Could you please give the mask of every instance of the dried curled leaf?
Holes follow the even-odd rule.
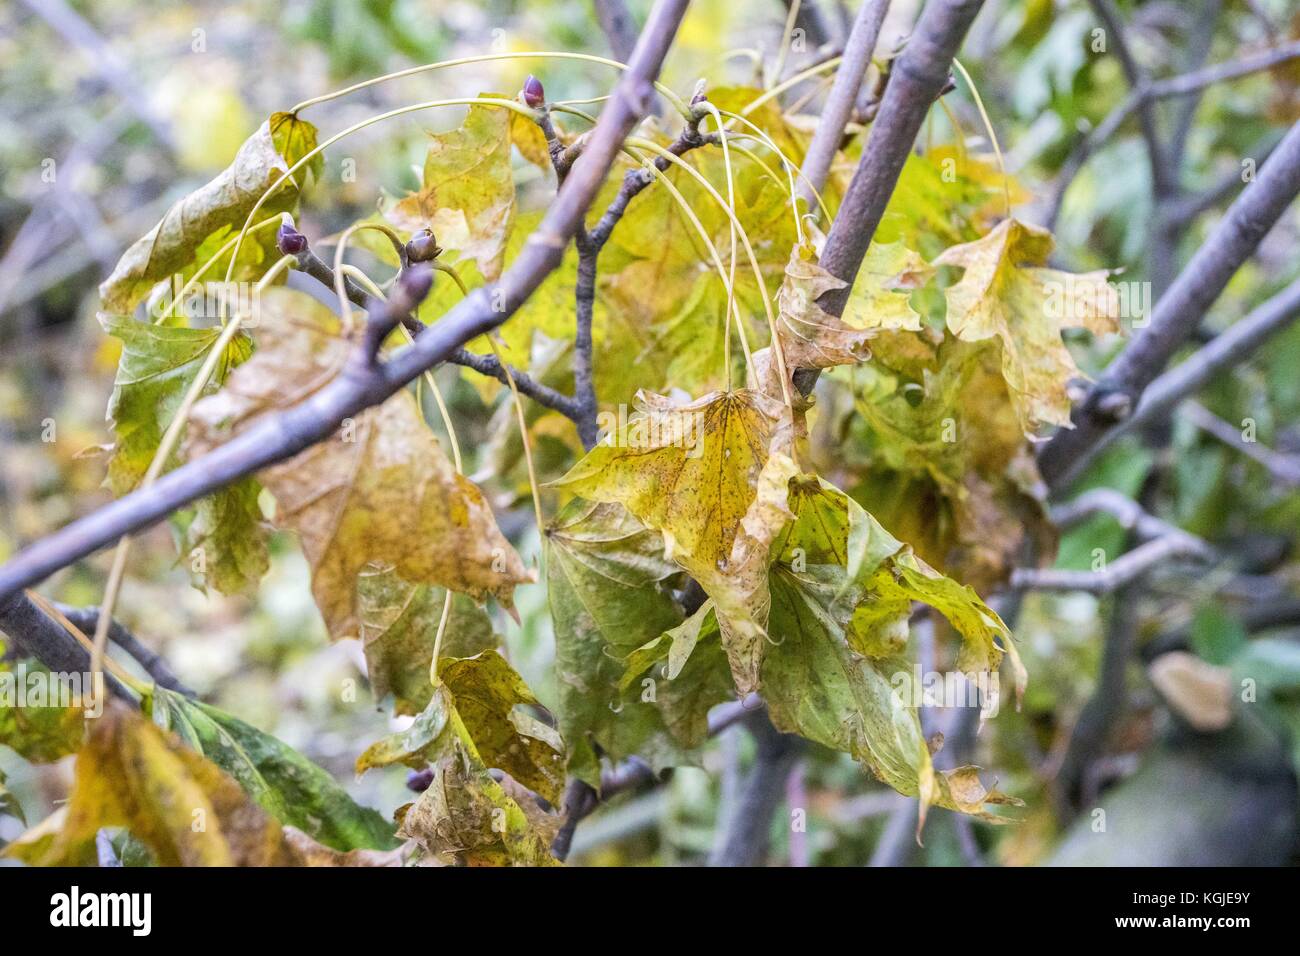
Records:
[[[780,402],[752,389],[711,394],[690,403],[677,403],[665,397],[642,392],[638,414],[616,432],[610,434],[555,485],[593,500],[620,503],[646,525],[663,533],[666,554],[689,572],[715,601],[724,641],[739,691],[755,690],[765,639],[767,549],[789,514],[784,507],[785,485],[795,469],[788,456],[792,429]]]
[[[435,763],[451,753],[457,741],[470,748],[486,767],[502,770],[552,803],[558,803],[564,785],[563,744],[558,733],[527,710],[539,703],[518,673],[493,649],[467,659],[440,659],[439,683],[432,690],[429,704],[406,730],[386,737],[369,747],[357,760],[357,772],[399,762],[416,768]]]
[[[842,365],[854,365],[870,357],[869,341],[875,330],[849,325],[843,320],[824,311],[817,301],[825,292],[843,288],[846,284],[821,267],[811,247],[795,245],[786,266],[784,280],[778,294],[779,322],[778,331],[787,369],[807,368],[819,369]]]
[[[422,418],[411,394],[401,390],[379,406],[365,411],[328,440],[260,473],[260,480],[277,499],[277,522],[296,531],[312,569],[312,591],[333,638],[361,636],[361,613],[358,589],[363,572],[372,564],[389,567],[406,583],[444,586],[482,601],[489,595],[511,609],[513,586],[535,578],[497,527],[490,507],[474,483],[457,474]],[[263,295],[261,339],[258,354],[232,373],[224,390],[197,403],[192,413],[190,451],[197,454],[241,432],[255,417],[302,401],[339,373],[348,345],[336,336],[337,320],[327,308],[302,293],[272,288]]]
[[[1055,244],[1049,231],[1008,218],[979,240],[948,248],[934,263],[965,268],[962,278],[946,290],[948,328],[957,338],[970,343],[996,339],[1001,349],[1003,373],[1027,436],[1048,425],[1070,426],[1070,401],[1066,386],[1081,373],[1061,338],[1062,328],[1085,328],[1096,334],[1118,332],[1119,294],[1106,282],[1108,272],[1073,274],[1043,267]]]
[[[792,482],[790,502],[797,518],[776,545],[777,558],[771,572],[772,605],[768,628],[775,642],[763,661],[764,694],[775,726],[852,754],[893,789],[922,798],[922,811],[931,804],[985,816],[984,803],[1015,802],[993,791],[973,800],[972,767],[936,774],[908,684],[912,677],[911,663],[904,655],[912,599],[925,600],[943,613],[967,639],[958,668],[975,669],[990,659],[994,668],[1002,652],[992,641],[998,635],[1012,649],[1004,624],[972,593],[926,567],[847,496],[820,479],[804,476]]]
[[[207,184],[175,203],[155,228],[128,248],[99,290],[106,311],[127,315],[144,299],[156,283],[190,273],[240,230],[262,195],[288,174],[288,170],[316,146],[316,128],[290,113],[274,113],[241,147],[230,166]],[[301,192],[311,178],[318,178],[324,164],[319,155],[294,174],[292,182],[280,187],[259,211],[259,219],[294,210]],[[264,274],[274,243],[264,232],[246,240],[236,278],[248,281]],[[223,274],[227,259],[219,264]]]
[[[449,754],[438,763],[430,787],[403,813],[399,835],[415,841],[440,860],[474,866],[559,866],[548,850],[559,824],[558,817],[520,803],[458,742]]]

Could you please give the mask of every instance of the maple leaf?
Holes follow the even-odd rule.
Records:
[[[1009,218],[978,240],[949,248],[933,264],[964,267],[963,278],[945,290],[948,329],[959,339],[970,342],[994,340],[1000,345],[1003,373],[1027,436],[1047,425],[1071,426],[1068,382],[1082,375],[1061,338],[1062,328],[1082,327],[1096,334],[1118,332],[1119,295],[1107,282],[1107,271],[1073,274],[1043,267],[1054,246],[1050,232]]]
[[[428,704],[408,728],[372,744],[357,760],[357,772],[398,763],[420,768],[433,766],[434,780],[417,801],[399,812],[399,836],[414,840],[440,859],[461,861],[474,865],[554,865],[548,849],[558,824],[554,815],[542,812],[521,790],[518,801],[490,773],[492,767],[506,772],[512,780],[558,807],[564,786],[563,745],[558,734],[527,711],[539,703],[514,669],[495,651],[485,651],[471,658],[444,658]]]
[[[540,704],[524,681],[497,651],[491,649],[469,658],[441,658],[438,684],[432,687],[429,703],[407,729],[376,742],[357,759],[358,772],[399,762],[418,769],[447,757],[456,741],[470,747],[485,766],[503,770],[556,805],[563,789],[563,743],[555,730],[530,715],[526,708]]]
[[[523,794],[512,796],[503,784],[495,780],[466,746],[457,740],[450,753],[436,764],[431,784],[414,803],[402,810],[399,834],[413,840],[440,859],[476,866],[556,866],[560,864],[548,851],[559,825],[559,817],[529,805],[529,797]]]
[[[412,233],[426,227],[432,230],[441,245],[474,260],[485,279],[494,280],[499,276],[505,260],[506,244],[515,216],[515,191],[510,156],[513,111],[493,106],[471,105],[461,127],[432,136],[424,165],[420,189],[389,206],[383,213],[394,226]]]
[[[570,754],[570,770],[596,786],[600,780],[594,744],[612,761],[639,754],[656,770],[689,761],[685,751],[700,746],[708,729],[703,719],[710,705],[726,698],[731,680],[721,653],[711,668],[702,656],[695,659],[692,671],[679,680],[680,666],[668,675],[669,683],[655,688],[651,699],[624,696],[623,661],[682,623],[680,613],[662,583],[681,571],[665,558],[662,536],[646,527],[620,505],[576,500],[565,508],[546,533],[550,607],[555,629],[558,700],[556,715]]]
[[[240,148],[230,166],[207,184],[176,202],[149,233],[130,245],[99,290],[106,311],[128,315],[159,281],[189,274],[239,231],[264,193],[288,174],[288,170],[317,146],[316,127],[290,113],[274,113]],[[303,189],[323,171],[323,160],[319,155],[294,174],[292,182],[282,186],[259,208],[259,219],[294,210]],[[264,231],[245,240],[236,279],[251,280],[264,274],[274,255],[274,237]],[[212,268],[224,276],[229,254]]]
[[[903,793],[922,797],[923,809],[931,804],[984,815],[983,803],[1015,802],[994,792],[972,803],[971,767],[954,772],[961,791],[955,796],[949,774],[935,773],[914,704],[900,693],[899,675],[910,675],[910,663],[904,656],[912,600],[924,601],[944,614],[965,639],[957,667],[966,672],[996,670],[1004,650],[1011,656],[1019,693],[1024,675],[1004,623],[968,588],[964,588],[925,565],[849,497],[823,480],[804,475],[791,482],[790,506],[796,517],[773,546],[776,557],[771,573],[772,606],[768,626],[775,642],[762,661],[764,694],[775,726],[852,754],[884,782]]]
[[[390,568],[382,569],[372,565],[363,570],[358,581],[359,614],[367,674],[376,700],[392,695],[394,714],[417,714],[427,705],[431,692],[429,676],[434,643],[447,593],[443,588],[421,584],[416,586],[403,580]],[[447,657],[470,657],[499,645],[489,614],[465,595],[454,594],[441,649]]]
[[[970,673],[997,671],[1004,653],[1008,654],[1014,672],[1017,697],[1023,692],[1025,673],[1005,623],[973,591],[930,567],[845,493],[819,477],[801,476],[791,482],[789,505],[795,518],[773,545],[775,559],[796,567],[801,564],[842,568],[835,600],[852,611],[849,636],[859,654],[880,655],[898,652],[904,647],[912,601],[927,603],[945,616],[964,640],[957,668]]]
[[[639,412],[618,432],[612,432],[554,485],[593,500],[620,503],[644,524],[663,533],[666,554],[689,572],[715,601],[737,687],[744,694],[757,687],[758,663],[763,653],[767,548],[789,513],[784,508],[785,485],[795,469],[789,455],[792,427],[779,402],[755,390],[711,393],[690,403],[677,403],[663,396],[641,392]]]
[[[163,437],[200,370],[221,336],[220,328],[189,328],[152,324],[125,317],[100,314],[103,329],[123,344],[107,415],[116,439],[108,465],[107,483],[117,496],[134,490],[143,479],[159,449]],[[204,556],[203,571],[195,575],[199,583],[209,582],[223,593],[234,594],[255,586],[268,567],[265,528],[258,500],[260,485],[248,477],[198,501],[194,516],[182,534],[182,553],[190,554],[200,547]],[[252,354],[252,342],[242,331],[229,340],[205,390],[206,395],[216,392],[231,370]],[[164,464],[169,469],[179,463],[174,460]]]
[[[464,593],[480,601],[491,595],[509,610],[514,586],[534,579],[497,527],[490,508],[475,484],[455,472],[408,391],[399,391],[379,406],[367,410],[330,439],[260,473],[260,480],[277,499],[277,521],[297,532],[312,570],[312,590],[330,633],[336,639],[361,635],[358,584],[363,571],[372,564],[391,567],[406,583],[436,585]],[[259,414],[299,403],[340,372],[349,345],[337,336],[337,319],[327,308],[302,293],[272,288],[262,295],[261,345],[256,355],[233,373],[222,391],[195,404],[191,419],[190,454],[199,454],[239,433]]]

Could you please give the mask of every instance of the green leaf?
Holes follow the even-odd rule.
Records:
[[[432,653],[447,591],[432,585],[411,585],[391,571],[371,567],[362,572],[357,583],[361,634],[371,686],[377,701],[393,695],[395,714],[416,715],[428,704],[432,691],[429,678]],[[446,657],[471,657],[500,643],[487,612],[466,595],[454,594],[441,649]]]
[[[574,500],[561,512],[546,534],[549,595],[556,645],[556,676],[560,694],[555,712],[569,749],[571,770],[595,786],[600,780],[592,744],[613,761],[638,754],[656,769],[688,761],[684,750],[698,746],[703,739],[693,733],[695,714],[679,716],[681,691],[690,681],[657,687],[654,700],[626,699],[619,685],[627,657],[681,623],[681,615],[665,586],[667,579],[678,573],[678,568],[664,557],[662,536],[646,527],[621,506]],[[727,697],[731,685],[724,664],[719,696],[699,702],[700,716],[705,718],[709,705]]]
[[[122,342],[122,351],[107,414],[116,439],[108,467],[108,484],[116,495],[122,495],[138,487],[160,447],[162,438],[222,332],[219,328],[186,328],[152,324],[120,316],[100,315],[104,330]],[[196,514],[183,535],[182,552],[192,557],[198,548],[203,561],[189,561],[198,583],[210,583],[223,593],[236,594],[255,586],[267,569],[266,533],[258,500],[260,485],[252,478],[244,478],[203,499],[196,506]],[[252,341],[241,331],[230,340],[203,393],[216,393],[231,370],[252,355]],[[164,466],[168,470],[180,462],[175,454]]]
[[[327,772],[281,741],[216,708],[156,686],[153,693],[152,716],[156,725],[175,732],[184,742],[229,774],[257,804],[283,824],[294,826],[322,844],[336,850],[345,851],[361,848],[384,849],[394,847],[393,826],[374,810],[359,806]]]
[[[87,711],[92,709],[88,700],[83,706],[72,700],[65,707],[49,699],[47,690],[57,687],[49,670],[39,660],[22,658],[5,660],[4,645],[0,642],[0,745],[8,746],[31,763],[51,763],[77,750],[85,736]],[[39,691],[41,697],[32,696]]]
[[[240,230],[263,193],[287,174],[288,169],[316,145],[316,127],[287,113],[275,113],[243,144],[230,166],[204,186],[175,203],[155,228],[128,248],[99,290],[106,311],[122,314],[131,313],[159,281],[187,275]],[[323,161],[319,156],[294,176],[293,182],[280,187],[258,212],[258,220],[293,211],[308,180],[319,175]],[[264,274],[274,255],[274,232],[267,228],[245,241],[236,280],[251,281]],[[225,263],[212,270],[218,280],[224,278]]]

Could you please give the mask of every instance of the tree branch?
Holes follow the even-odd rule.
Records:
[[[1300,279],[1297,279],[1205,345],[1191,357],[1155,379],[1145,391],[1134,414],[1110,429],[1101,431],[1094,440],[1079,451],[1071,451],[1075,458],[1062,464],[1060,477],[1052,484],[1062,489],[1104,450],[1121,437],[1163,419],[1181,401],[1244,360],[1269,338],[1300,317]]]
[[[552,855],[562,861],[567,858],[577,826],[603,802],[619,794],[651,785],[656,779],[652,768],[641,759],[633,757],[607,772],[602,772],[599,792],[580,779],[571,780],[566,790],[563,806],[564,821],[551,847]],[[762,702],[738,700],[716,706],[708,716],[708,735],[713,738],[749,714],[763,708]]]
[[[117,620],[112,620],[108,634],[109,640],[128,654],[152,677],[156,684],[194,699],[198,695],[180,680],[163,657],[146,645]],[[86,634],[94,634],[101,609],[93,607],[78,608],[55,602],[55,606],[70,621]]]
[[[799,194],[811,210],[816,208],[814,192],[823,189],[835,154],[840,148],[845,128],[851,116],[876,46],[883,21],[889,9],[889,0],[864,0],[855,19],[831,88],[822,110],[818,124],[802,165],[803,176],[799,182]]]
[[[1146,91],[1149,85],[1148,77],[1135,59],[1127,42],[1124,25],[1110,0],[1087,0],[1103,24],[1111,40],[1130,88],[1135,98],[1134,107],[1138,112],[1141,131],[1146,144],[1154,192],[1160,197],[1170,192],[1169,170],[1164,160],[1164,151],[1156,126],[1154,108]]]
[[[26,594],[20,592],[5,600],[0,600],[0,631],[7,635],[24,655],[37,658],[53,672],[67,674],[82,674],[91,672],[90,655],[64,627],[39,608]],[[110,673],[104,672],[103,677],[108,692],[127,701],[135,699]]]
[[[1108,563],[1104,570],[1086,571],[1055,569],[1018,568],[1011,575],[1008,587],[1014,590],[1077,591],[1099,595],[1113,592],[1140,578],[1165,561],[1182,558],[1206,559],[1211,552],[1208,545],[1185,532],[1178,531],[1146,542]]]
[[[621,62],[626,62],[635,45],[637,34],[635,23],[627,7],[625,0],[594,0],[595,13],[615,59]]]
[[[710,866],[735,867],[748,867],[761,865],[767,857],[773,818],[785,797],[786,781],[807,744],[802,738],[777,731],[765,711],[759,711],[746,716],[744,722],[755,742],[757,750],[754,763],[743,783],[738,805],[732,811],[728,828],[709,859]]]
[[[449,358],[456,349],[503,324],[562,261],[563,251],[600,187],[623,142],[655,95],[653,83],[686,9],[687,0],[658,0],[627,69],[554,203],[511,266],[492,289],[477,288],[413,343],[383,364],[364,372],[351,367],[297,406],[261,418],[248,429],[204,457],[173,470],[146,489],[137,490],[76,521],[23,550],[0,569],[0,601],[7,602],[24,588],[129,534],[147,528],[175,510],[234,481],[290,457],[333,434],[343,420],[383,401],[424,371]]]
[[[1290,487],[1300,486],[1300,456],[1289,455],[1275,451],[1256,441],[1244,441],[1241,429],[1225,421],[1194,400],[1188,400],[1182,407],[1182,414],[1199,429],[1217,439],[1225,445],[1247,456],[1265,468],[1274,479]]]
[[[1071,416],[1075,427],[1059,431],[1039,452],[1039,467],[1049,486],[1058,490],[1081,469],[1092,449],[1115,424],[1130,415],[1145,389],[1162,370],[1180,344],[1194,331],[1206,311],[1300,190],[1300,124],[1295,124],[1262,168],[1257,179],[1243,191],[1183,271],[1157,303],[1148,322],[1112,364]]]

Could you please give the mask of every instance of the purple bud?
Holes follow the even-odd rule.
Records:
[[[426,228],[414,233],[406,245],[406,253],[409,262],[416,263],[428,262],[437,257],[443,251],[438,245],[435,237],[431,230]]]
[[[529,75],[524,82],[521,93],[525,104],[534,109],[541,107],[545,102],[545,94],[542,82],[533,75]]]
[[[425,265],[416,264],[408,267],[400,273],[397,284],[402,295],[409,299],[412,305],[420,303],[428,294],[433,284],[433,271]]]
[[[291,223],[285,222],[279,228],[277,234],[277,245],[280,252],[285,255],[300,255],[308,250],[308,241],[306,236],[298,231]]]
[[[708,101],[707,93],[701,89],[694,94],[688,105],[695,106]]]
[[[406,785],[411,790],[417,792],[422,792],[428,789],[432,782],[434,774],[432,769],[426,768],[421,770],[412,770],[408,774]]]

